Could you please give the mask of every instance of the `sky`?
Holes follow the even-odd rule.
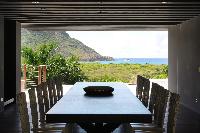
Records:
[[[100,54],[104,56],[110,56],[116,58],[168,58],[168,31],[66,31],[70,36],[71,37],[77,39],[86,45],[92,48]]]

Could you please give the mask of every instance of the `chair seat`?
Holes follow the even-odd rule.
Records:
[[[40,126],[41,127],[45,126],[50,127],[55,127],[53,126],[60,127],[64,127],[68,124],[64,123],[41,123]]]
[[[30,130],[37,132],[37,131],[50,132],[59,132],[57,131],[64,132],[65,131],[66,125],[62,125],[48,124],[43,124],[41,125],[37,128],[33,128]]]
[[[41,125],[37,128],[32,128],[31,131],[38,132],[46,132],[46,133],[50,132],[54,132],[69,133],[73,133],[73,124],[58,123],[51,123],[49,124],[43,124]]]
[[[143,131],[149,131],[158,132],[162,132],[166,130],[163,128],[157,127],[157,125],[152,123],[130,123],[130,124],[132,127],[134,131],[140,130]]]

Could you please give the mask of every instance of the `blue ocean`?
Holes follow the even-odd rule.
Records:
[[[166,58],[114,58],[114,61],[95,61],[102,64],[112,64],[110,63],[115,64],[168,64],[168,59]]]

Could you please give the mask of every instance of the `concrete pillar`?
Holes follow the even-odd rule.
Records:
[[[4,20],[3,16],[0,16],[0,112],[4,110]]]
[[[15,42],[16,46],[16,54],[15,52],[16,58],[15,57],[16,61],[16,68],[15,66],[16,70],[16,82],[15,80],[16,86],[16,93],[19,93],[21,90],[21,70],[22,72],[21,67],[21,23],[20,23],[16,21],[15,24],[16,22],[16,44]]]
[[[179,93],[178,79],[179,75],[179,50],[178,50],[180,46],[181,45],[179,41],[180,41],[180,29],[179,31],[180,25],[176,25],[178,26],[174,26],[170,28],[169,27],[168,34],[169,34],[168,37],[169,38],[168,43],[169,44],[168,47],[168,64],[169,68],[167,69],[169,69],[168,74],[169,75],[168,78],[168,87],[172,92]]]
[[[4,103],[6,103],[6,104],[13,101],[16,97],[16,93],[20,91],[21,90],[20,87],[21,81],[20,83],[21,75],[21,46],[21,24],[15,21],[8,20],[4,20]]]

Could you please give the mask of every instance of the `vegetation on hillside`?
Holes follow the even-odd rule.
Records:
[[[102,82],[117,81],[129,83],[136,83],[136,81],[137,75],[141,75],[147,78],[151,79],[153,78],[158,79],[163,78],[167,78],[168,70],[168,66],[166,65],[139,64],[111,64],[89,63],[79,63],[79,59],[77,57],[73,56],[66,59],[61,55],[56,53],[55,49],[56,49],[57,45],[53,43],[49,43],[51,44],[45,44],[35,47],[35,49],[28,47],[23,47],[22,50],[23,63],[34,66],[43,65],[47,65],[47,78],[53,77],[57,75],[62,75],[66,84],[73,84],[76,82],[86,80],[84,81]],[[32,73],[29,69],[28,72],[28,77],[32,79],[34,79],[36,73]]]
[[[30,68],[27,72],[27,77],[33,80],[37,80],[36,79],[35,77],[37,73],[33,73],[35,72],[30,70],[30,69],[35,68],[37,68],[38,65],[47,65],[47,78],[50,78],[58,75],[62,75],[65,82],[65,83],[70,84],[74,84],[75,82],[82,81],[86,78],[79,67],[79,62],[78,58],[73,56],[69,57],[66,59],[61,55],[56,53],[55,50],[57,46],[56,44],[52,43],[50,44],[45,44],[37,46],[35,49],[28,47],[23,47],[21,53],[23,54],[21,54],[23,58],[23,63],[27,64],[29,66],[34,66],[32,67],[27,67]]]
[[[113,58],[111,57],[103,56],[98,53],[93,49],[83,44],[83,43],[76,39],[69,36],[69,34],[64,31],[33,31],[25,29],[22,29],[21,32],[21,36],[22,46],[26,46],[30,47],[34,49],[39,45],[44,44],[51,43],[53,42],[57,44],[57,48],[55,50],[56,52],[64,57],[76,56],[77,57],[82,61],[94,61],[109,60],[113,60]]]
[[[168,77],[168,66],[166,65],[161,65],[143,64],[145,65],[139,64],[109,64],[91,63],[81,63],[81,69],[84,73],[86,75],[87,79],[86,81],[98,81],[102,82],[107,81],[117,81],[129,83],[136,83],[136,81],[137,75],[141,75],[147,78],[152,79],[163,79]]]
[[[98,82],[96,81],[103,82],[116,81],[130,83],[136,83],[136,81],[137,75],[141,75],[147,78],[151,79],[155,78],[156,79],[167,78],[168,70],[168,66],[166,65],[139,64],[111,64],[89,63],[79,63],[79,59],[77,57],[73,56],[69,57],[66,59],[61,55],[56,53],[55,48],[56,50],[57,46],[55,43],[49,43],[51,44],[47,44],[39,45],[33,49],[34,48],[28,47],[22,47],[22,57],[23,63],[34,66],[43,65],[47,65],[47,78],[53,77],[57,75],[62,75],[66,84],[74,84],[75,82],[82,81],[89,81]],[[28,70],[28,78],[34,79],[36,75],[36,73],[30,73],[33,71]]]

